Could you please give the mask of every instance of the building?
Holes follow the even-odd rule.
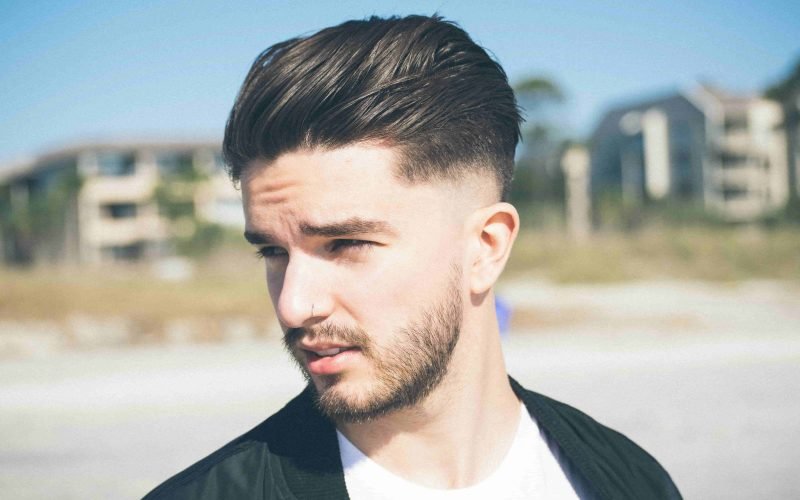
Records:
[[[168,255],[173,251],[169,243],[176,232],[192,232],[197,221],[243,227],[241,197],[225,173],[217,142],[192,142],[109,143],[87,144],[53,151],[23,163],[0,169],[0,255],[7,264],[62,263],[94,263],[123,260],[139,260]]]
[[[605,192],[619,192],[626,201],[633,203],[662,200],[680,200],[696,202],[732,221],[753,220],[782,208],[787,203],[789,195],[789,173],[786,154],[786,141],[781,129],[783,113],[778,103],[761,97],[735,95],[707,85],[702,85],[689,92],[680,92],[613,109],[604,115],[591,137],[592,194],[596,197]]]
[[[769,89],[766,95],[782,103],[784,119],[782,127],[786,137],[787,147],[787,162],[789,171],[790,199],[792,198],[796,209],[800,207],[800,62],[798,62],[791,73],[784,79]]]
[[[783,128],[786,134],[788,167],[790,174],[790,196],[797,201],[800,197],[800,83],[798,83],[786,96],[783,100],[784,113],[785,119]]]
[[[702,197],[706,133],[704,113],[685,95],[678,93],[613,109],[605,114],[591,136],[590,143],[591,167],[591,190],[594,196],[606,192],[618,192],[633,202],[647,198],[660,199],[668,197],[688,200]]]

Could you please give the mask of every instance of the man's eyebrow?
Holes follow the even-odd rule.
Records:
[[[397,232],[392,225],[385,221],[364,219],[359,217],[353,217],[342,221],[323,224],[300,223],[300,230],[304,236],[331,237],[341,237],[372,233],[384,233],[395,236]],[[245,230],[244,237],[250,244],[257,245],[273,245],[278,240],[274,236],[268,233]]]
[[[268,245],[273,244],[276,240],[273,236],[267,233],[246,230],[244,233],[244,237],[250,244],[257,245]]]
[[[358,217],[352,217],[343,221],[329,223],[318,225],[306,223],[301,223],[300,228],[302,233],[307,236],[335,237],[339,237],[370,233],[386,233],[394,236],[397,232],[388,222],[380,220],[371,220]]]

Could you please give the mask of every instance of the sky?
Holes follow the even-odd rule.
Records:
[[[669,2],[641,0],[601,1],[368,1],[147,1],[86,0],[82,1],[0,0],[0,164],[7,164],[52,149],[84,141],[127,139],[219,139],[238,88],[255,56],[271,44],[348,20],[372,15],[439,14],[458,23],[501,62],[513,83],[529,76],[545,76],[560,84],[567,98],[558,115],[563,127],[576,139],[584,138],[611,104],[690,87],[696,81],[707,81],[735,91],[760,92],[785,75],[800,58],[800,2],[791,0],[749,2],[673,0]]]

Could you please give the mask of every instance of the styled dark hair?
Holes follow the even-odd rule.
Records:
[[[410,16],[349,21],[305,37],[291,39],[271,46],[256,58],[241,88],[226,124],[223,152],[232,180],[239,181],[243,169],[253,160],[271,161],[284,153],[303,148],[331,149],[363,141],[376,141],[400,150],[399,174],[411,182],[458,177],[466,172],[484,171],[496,178],[501,199],[506,199],[513,172],[514,153],[520,134],[520,113],[504,70],[458,26],[439,17]]]

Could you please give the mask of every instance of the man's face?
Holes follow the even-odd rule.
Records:
[[[241,177],[248,238],[265,258],[268,288],[279,320],[283,328],[287,347],[318,393],[320,406],[329,416],[347,421],[363,421],[421,401],[443,378],[459,336],[465,294],[462,275],[464,203],[459,201],[458,186],[443,182],[410,184],[395,177],[396,154],[389,148],[361,144],[328,151],[304,150],[284,154],[269,164],[253,162]]]

